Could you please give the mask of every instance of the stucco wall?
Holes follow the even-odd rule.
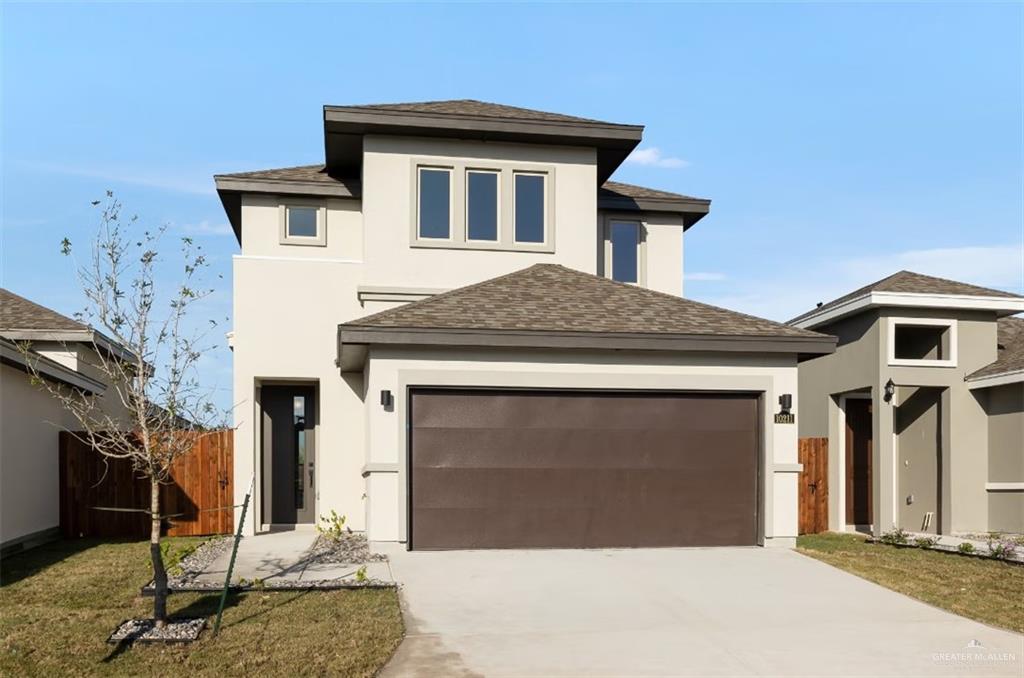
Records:
[[[988,417],[989,449],[988,481],[994,483],[1024,483],[1024,385],[1016,383],[980,390],[974,392],[982,402]],[[1024,489],[988,491],[989,530],[1024,533]]]
[[[796,426],[772,423],[779,393],[796,393],[796,358],[729,354],[707,355],[664,355],[652,353],[561,351],[505,351],[469,350],[454,352],[435,349],[372,348],[367,378],[368,393],[375,394],[384,388],[393,391],[396,406],[388,412],[368,398],[366,447],[369,495],[367,523],[371,540],[405,540],[406,531],[405,477],[406,390],[414,385],[554,388],[720,390],[758,391],[764,393],[765,451],[763,496],[766,543],[791,544],[797,529]]]
[[[71,418],[48,393],[31,384],[27,373],[7,365],[0,365],[0,489],[0,544],[19,539],[34,533],[58,527],[59,517],[58,435],[61,429],[73,426]]]

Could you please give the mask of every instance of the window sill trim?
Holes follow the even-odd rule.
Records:
[[[956,361],[952,360],[905,359],[900,359],[890,358],[887,364],[892,367],[926,367],[949,368],[953,368],[957,367]]]

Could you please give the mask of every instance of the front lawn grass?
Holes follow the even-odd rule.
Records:
[[[161,676],[206,675],[265,675],[270,676],[319,675],[372,676],[388,659],[401,640],[403,628],[397,593],[389,588],[322,592],[252,592],[230,596],[219,637],[213,637],[211,630],[220,594],[174,594],[168,599],[171,616],[206,616],[210,623],[198,642],[185,646],[162,645],[114,646],[104,642],[118,623],[127,618],[152,616],[152,599],[140,597],[139,590],[151,577],[147,542],[103,542],[85,539],[56,542],[2,560],[0,571],[0,676],[106,675]],[[172,563],[203,540],[194,538],[173,538],[165,551]]]
[[[798,537],[797,546],[802,553],[886,587],[965,617],[1018,632],[1024,632],[1024,566],[987,559],[975,558],[917,548],[902,548],[869,542],[861,535],[826,533]]]

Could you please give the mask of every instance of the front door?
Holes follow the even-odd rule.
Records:
[[[848,398],[845,402],[846,434],[845,445],[846,467],[846,525],[868,526],[872,524],[872,428],[872,400],[864,398]]]
[[[316,407],[315,388],[311,386],[262,386],[261,395],[262,415],[264,520],[274,524],[315,523],[315,445]]]

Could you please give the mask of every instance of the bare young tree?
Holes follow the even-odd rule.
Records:
[[[193,449],[196,436],[220,423],[220,416],[212,404],[211,392],[203,388],[197,378],[197,360],[212,346],[204,345],[206,335],[218,324],[213,319],[198,329],[187,318],[194,306],[214,290],[200,287],[202,271],[209,265],[201,247],[187,237],[181,238],[181,264],[177,280],[162,290],[159,246],[168,226],[145,230],[136,216],[122,217],[122,205],[109,190],[105,200],[92,203],[100,211],[99,226],[84,263],[76,263],[77,274],[87,305],[75,318],[94,330],[94,343],[89,353],[92,370],[109,387],[102,398],[41,379],[30,344],[20,347],[28,360],[33,380],[57,399],[73,417],[78,429],[71,433],[109,459],[129,460],[138,476],[150,480],[150,508],[141,510],[151,516],[150,551],[154,576],[154,620],[157,626],[166,625],[167,575],[161,554],[161,485],[169,482],[173,462]],[[71,255],[71,241],[66,237],[61,244],[64,255]]]

